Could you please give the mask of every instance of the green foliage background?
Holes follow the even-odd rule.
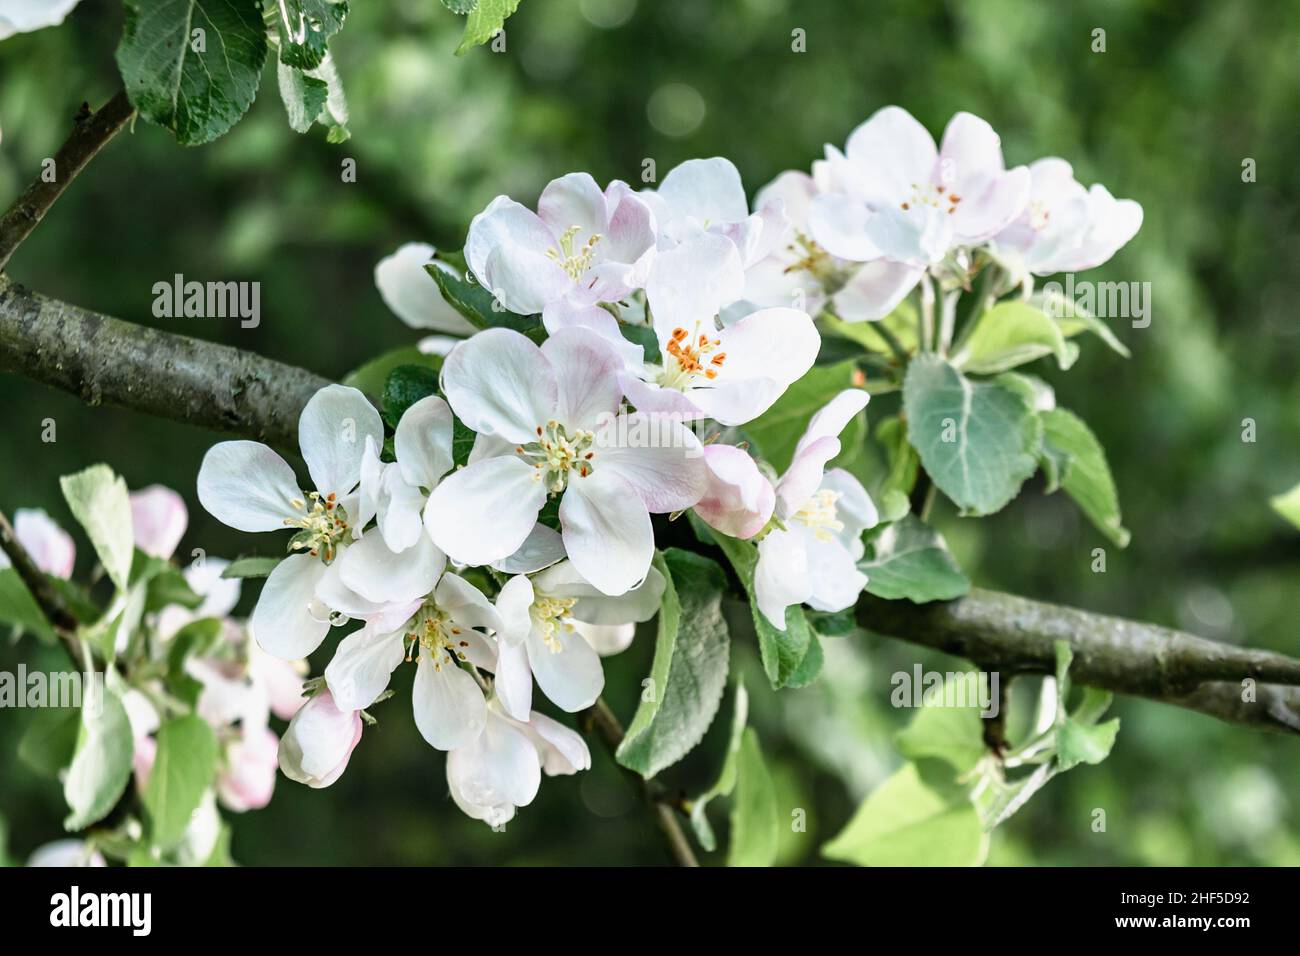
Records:
[[[1033,370],[1057,386],[1059,400],[1087,420],[1107,449],[1134,542],[1124,552],[1108,546],[1062,495],[1042,496],[1040,478],[993,519],[961,519],[941,504],[934,518],[977,584],[1183,627],[1210,637],[1300,653],[1293,599],[1300,582],[1300,537],[1269,510],[1266,499],[1300,480],[1299,220],[1300,6],[1276,3],[1146,2],[796,2],[792,0],[530,0],[508,24],[507,52],[452,56],[463,22],[433,0],[357,3],[333,47],[351,105],[352,140],[337,146],[289,131],[269,76],[247,119],[214,145],[184,150],[164,131],[141,121],[98,159],[11,262],[10,276],[42,292],[128,319],[240,346],[338,377],[368,357],[417,338],[386,311],[370,280],[374,262],[405,240],[460,247],[469,218],[499,192],[530,201],[550,178],[575,169],[636,181],[648,157],[662,174],[684,158],[723,154],[738,164],[750,193],[785,168],[803,168],[880,105],[899,103],[937,132],[954,110],[972,110],[1000,130],[1009,163],[1061,154],[1081,178],[1142,202],[1147,219],[1136,241],[1094,277],[1151,282],[1154,307],[1150,329],[1112,323],[1134,354],[1127,363],[1093,343],[1068,377],[1043,360]],[[1054,782],[993,837],[991,864],[1300,864],[1300,745],[1155,704],[1120,699],[1123,727],[1111,759]],[[345,775],[333,789],[315,792],[280,779],[270,808],[235,820],[233,855],[243,863],[659,863],[664,853],[635,790],[600,752],[589,775],[552,780],[503,835],[462,817],[447,797],[441,757],[422,743],[410,719],[405,668]],[[952,663],[894,642],[862,637],[826,640],[828,667],[810,690],[768,691],[751,646],[735,648],[751,674],[750,714],[775,775],[781,809],[806,808],[809,832],[783,834],[782,860],[807,863],[899,761],[891,736],[912,714],[889,707],[890,675],[920,661],[944,669]],[[114,409],[88,409],[72,398],[8,376],[0,381],[5,439],[0,464],[3,507],[42,506],[71,528],[56,477],[103,459],[136,487],[159,481],[183,491],[192,509],[184,548],[231,556],[248,542],[199,511],[192,488],[210,434]],[[0,43],[0,201],[8,202],[61,142],[82,99],[99,104],[113,93],[120,4],[86,0],[64,26]],[[18,763],[15,746],[30,713],[0,712],[0,807],[14,857],[62,834],[60,790]],[[236,320],[153,319],[151,286],[178,272],[190,279],[261,280],[263,323],[245,331]],[[610,704],[628,720],[653,652],[649,634],[607,665]],[[726,708],[705,743],[669,780],[694,793],[713,781],[727,737]],[[0,648],[0,667],[37,666],[28,642]],[[691,126],[693,96],[704,105],[703,120],[683,136],[662,133]],[[1092,549],[1106,546],[1107,573],[1091,573]],[[340,181],[343,158],[357,159],[358,183]],[[1243,158],[1258,162],[1258,183],[1241,182]],[[1091,30],[1106,29],[1107,52],[1091,53]],[[807,31],[807,53],[791,53],[792,29]],[[41,443],[44,418],[57,420],[57,443]],[[1257,422],[1257,442],[1242,443],[1243,418]],[[1106,833],[1092,832],[1093,808],[1106,810]]]

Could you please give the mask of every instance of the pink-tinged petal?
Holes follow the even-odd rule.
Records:
[[[370,624],[341,640],[331,661],[325,670],[325,679],[337,705],[343,710],[360,710],[370,706],[388,686],[392,674],[404,660],[405,652],[402,631],[380,632]]]
[[[245,727],[242,735],[228,743],[225,750],[223,765],[215,781],[215,788],[218,799],[226,809],[238,813],[265,807],[273,796],[278,758],[279,739],[268,727]]]
[[[409,484],[418,488],[432,489],[440,478],[453,467],[452,445],[453,419],[451,409],[441,397],[430,395],[412,404],[404,413],[395,430],[394,443],[395,455],[403,477]]]
[[[515,552],[529,535],[546,500],[547,488],[535,478],[537,471],[520,458],[510,455],[484,459],[453,473],[443,480],[430,496],[424,515],[425,526],[435,544],[458,563],[477,566],[500,560]]]
[[[871,395],[862,389],[850,388],[842,391],[835,396],[811,417],[803,435],[796,446],[795,457],[799,456],[806,447],[821,438],[829,436],[839,436],[857,414],[868,405]]]
[[[933,138],[927,130],[903,108],[888,106],[879,110],[853,131],[847,140],[845,154],[857,171],[859,187],[867,190],[861,198],[871,202],[890,203],[905,200],[916,187],[930,182],[938,155]]]
[[[337,560],[341,582],[368,601],[378,604],[399,604],[408,603],[431,593],[446,564],[446,557],[425,534],[421,534],[413,546],[399,553],[391,550],[382,535],[370,534],[345,549]]]
[[[520,333],[502,328],[493,328],[479,333],[454,350],[444,362],[441,378],[442,387],[456,415],[473,431],[518,443],[536,440],[536,428],[553,418],[559,399],[559,388],[555,373],[539,347]]]
[[[531,315],[542,311],[545,305],[562,297],[574,288],[574,281],[554,258],[532,248],[513,242],[493,249],[487,258],[485,287],[504,310],[520,314]]]
[[[600,252],[605,260],[628,264],[637,264],[654,246],[656,237],[655,218],[650,206],[640,197],[633,193],[627,185],[616,181],[606,189],[606,202],[610,212],[607,236],[601,240]]]
[[[1030,197],[1031,176],[1027,167],[1020,166],[988,180],[964,194],[954,213],[949,218],[957,236],[965,243],[970,244],[984,241],[994,236],[1017,219],[1025,209]]]
[[[864,262],[879,258],[883,254],[868,235],[868,224],[875,214],[864,202],[840,193],[817,195],[810,204],[808,225],[812,238],[831,255],[853,262]]]
[[[586,477],[572,480],[562,498],[559,512],[565,548],[578,572],[603,593],[613,595],[622,594],[639,584],[648,572],[654,552],[653,530],[645,504],[628,482],[609,469],[598,470]]]
[[[314,788],[324,788],[336,781],[343,772],[362,734],[362,721],[358,712],[340,710],[328,690],[311,697],[295,715],[280,742],[278,759],[281,770],[291,779]]]
[[[518,550],[509,556],[496,562],[491,566],[505,574],[522,575],[533,573],[548,567],[566,558],[560,533],[538,522]]]
[[[617,412],[622,393],[618,376],[624,364],[615,349],[598,333],[586,328],[568,328],[558,330],[543,343],[541,350],[554,371],[559,385],[559,400],[555,417],[569,429],[591,430]]]
[[[619,323],[607,309],[597,305],[577,305],[565,299],[560,302],[548,305],[543,312],[543,323],[548,333],[553,335],[562,329],[574,327],[588,329],[598,334],[612,346],[626,367],[633,370],[644,365],[644,348],[623,336]]]
[[[168,559],[173,555],[186,529],[188,522],[188,514],[183,498],[174,490],[155,484],[130,495],[135,544],[142,552],[157,558]]]
[[[576,171],[551,181],[542,192],[538,201],[537,214],[555,236],[560,237],[575,226],[578,230],[571,236],[572,248],[575,252],[583,248],[592,236],[599,235],[604,239],[607,231],[608,219],[605,196],[590,174]]]
[[[473,218],[468,231],[464,252],[467,264],[482,286],[492,288],[487,276],[488,259],[494,250],[506,245],[517,244],[544,256],[546,250],[557,245],[557,238],[535,213],[505,195],[497,197],[480,213]]]
[[[281,456],[265,445],[250,441],[228,441],[216,444],[205,454],[197,480],[197,492],[200,502],[207,511],[223,523],[237,530],[248,532],[282,530],[286,518],[301,512],[290,503],[302,497],[294,472]]]
[[[443,650],[436,650],[439,660],[435,663],[429,651],[422,647],[413,688],[413,709],[417,728],[428,744],[439,750],[450,750],[471,744],[483,732],[486,713],[486,708],[482,690],[472,676],[453,662]]]
[[[963,189],[969,183],[979,183],[998,177],[1005,169],[999,136],[986,121],[967,112],[958,112],[950,120],[943,135],[938,164],[933,181],[947,188]]]
[[[707,481],[703,461],[703,449],[696,435],[670,415],[652,415],[639,412],[620,416],[597,431],[594,441],[593,473],[615,473],[637,494],[651,513],[666,513],[685,509],[695,504],[704,493]]]
[[[14,514],[14,532],[18,541],[26,550],[38,568],[45,573],[66,580],[71,576],[75,561],[75,543],[71,536],[63,530],[41,509],[17,509]],[[0,567],[10,567],[7,557],[0,553],[0,558],[4,559]]]
[[[678,165],[667,174],[656,192],[667,203],[674,217],[691,217],[704,227],[712,223],[736,222],[747,217],[749,212],[745,191],[738,171],[730,161],[721,157],[688,160]]]
[[[879,320],[890,314],[916,286],[924,272],[924,268],[882,259],[863,265],[833,298],[833,305],[838,316],[848,322]]]
[[[695,513],[711,527],[729,536],[741,539],[751,538],[766,526],[771,517],[775,504],[775,492],[770,481],[759,471],[753,458],[742,449],[726,445],[709,445],[704,448],[704,460],[707,468],[708,486],[704,496],[694,507]]]
[[[797,513],[820,487],[825,464],[840,454],[841,444],[837,437],[826,436],[811,441],[797,451],[790,466],[781,477],[776,486],[776,516],[783,521]]]
[[[445,301],[436,283],[425,268],[430,265],[452,276],[459,275],[449,264],[434,261],[435,247],[424,243],[407,243],[379,262],[374,269],[375,283],[383,301],[394,314],[410,327],[463,335],[473,334],[474,326]]]
[[[700,231],[670,250],[661,250],[656,254],[646,285],[647,299],[660,342],[665,342],[677,326],[692,329],[699,325],[712,327],[713,319],[723,307],[739,299],[744,289],[744,271],[738,251],[731,241],[722,236]]]
[[[542,759],[542,769],[548,776],[567,775],[590,769],[591,755],[586,743],[580,734],[541,713],[533,712],[524,728],[529,734]]]
[[[254,641],[249,648],[249,676],[265,695],[271,713],[284,720],[291,719],[306,700],[302,695],[304,678],[308,672],[306,660],[285,661],[265,653]]]
[[[754,579],[755,601],[760,611],[772,626],[780,630],[785,631],[785,612],[787,607],[803,603],[808,598],[812,587],[803,537],[798,531],[774,529],[760,541]]]
[[[327,617],[320,614],[317,605],[316,588],[328,568],[318,559],[305,554],[296,554],[286,558],[270,573],[250,619],[250,628],[258,644],[269,653],[283,659],[295,659],[307,657],[319,646],[330,627]]]
[[[812,534],[807,532],[804,536],[808,574],[811,590],[804,602],[817,610],[833,612],[852,607],[867,582],[867,576],[858,570],[852,554],[837,540],[822,541]]]
[[[309,400],[300,417],[299,436],[301,451],[316,489],[323,494],[335,493],[340,496],[348,495],[359,483],[363,455],[367,438],[371,438],[377,446],[382,446],[384,435],[383,425],[377,410],[360,390],[340,385],[330,385],[320,390]]]
[[[574,626],[577,632],[595,651],[601,658],[615,655],[627,649],[635,637],[636,625],[631,623],[612,625],[589,624],[582,621],[575,621]]]
[[[534,626],[530,631],[526,641],[529,662],[540,689],[555,705],[568,712],[576,712],[592,706],[604,687],[603,667],[594,648],[576,631],[558,624],[548,641],[539,626]]]

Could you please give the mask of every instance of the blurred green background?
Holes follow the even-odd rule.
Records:
[[[249,117],[216,144],[185,150],[143,120],[99,157],[10,263],[10,276],[46,294],[149,325],[241,346],[333,376],[417,336],[386,311],[370,278],[375,261],[406,240],[459,248],[470,217],[500,192],[530,203],[548,179],[576,169],[635,181],[650,157],[661,175],[685,158],[722,154],[736,162],[751,193],[785,168],[804,168],[880,105],[902,104],[938,134],[954,110],[972,110],[999,129],[1010,164],[1056,154],[1073,161],[1078,177],[1141,201],[1147,217],[1138,238],[1094,277],[1152,282],[1153,324],[1142,331],[1115,324],[1134,356],[1125,362],[1091,341],[1069,375],[1039,362],[1062,404],[1084,416],[1107,447],[1133,541],[1125,552],[1108,546],[1107,573],[1091,573],[1091,549],[1107,545],[1062,495],[1043,496],[1039,478],[1003,514],[975,522],[938,507],[935,519],[977,584],[1186,628],[1209,637],[1299,653],[1294,597],[1300,582],[1300,537],[1269,510],[1267,498],[1300,480],[1299,280],[1300,4],[1163,1],[1050,4],[1012,0],[807,3],[783,0],[526,0],[507,28],[507,52],[451,56],[462,22],[434,0],[357,2],[334,48],[351,107],[352,140],[338,146],[288,130],[270,71]],[[1148,702],[1120,700],[1123,725],[1111,759],[1056,780],[993,837],[992,864],[1300,864],[1300,744]],[[502,835],[462,816],[447,798],[442,757],[422,743],[409,717],[406,668],[338,785],[316,792],[280,779],[270,808],[234,819],[233,856],[243,864],[658,863],[666,858],[638,794],[601,751],[590,774],[546,781],[537,800]],[[889,708],[890,675],[919,659],[911,646],[874,639],[827,641],[828,668],[813,688],[772,693],[755,673],[753,647],[734,649],[750,678],[751,710],[786,806],[808,809],[808,832],[783,837],[785,862],[817,862],[818,848],[897,762],[891,735],[911,714]],[[71,527],[56,477],[102,459],[137,487],[160,481],[185,493],[193,511],[183,548],[232,555],[251,543],[197,510],[193,477],[212,435],[116,409],[91,408],[30,382],[0,378],[5,440],[0,476],[2,507],[42,506]],[[121,7],[115,0],[85,0],[64,26],[0,43],[0,203],[8,203],[57,147],[82,99],[99,104],[113,93]],[[27,713],[0,713],[0,807],[16,857],[61,834],[60,790],[15,759]],[[260,280],[262,326],[244,331],[236,320],[154,319],[151,286],[179,272],[189,279]],[[608,666],[608,700],[627,721],[653,650],[647,634]],[[692,793],[716,773],[727,710],[702,748],[668,778]],[[0,647],[0,667],[32,660],[33,644]],[[356,158],[358,182],[341,182],[342,159]],[[41,443],[41,421],[56,419],[58,442]],[[1257,161],[1258,182],[1242,183],[1242,160]],[[806,30],[807,53],[791,52],[793,29]],[[1091,831],[1093,808],[1106,809],[1107,832]],[[1093,29],[1106,30],[1106,53],[1091,52]],[[1256,422],[1257,441],[1241,441],[1245,418]]]

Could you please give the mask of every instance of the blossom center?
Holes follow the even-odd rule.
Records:
[[[939,184],[927,184],[921,185],[911,183],[912,193],[910,198],[900,203],[901,208],[906,212],[914,207],[928,206],[941,211],[945,209],[948,214],[954,214],[962,198],[949,188]]]
[[[822,489],[816,493],[792,516],[792,520],[803,524],[810,529],[817,540],[825,542],[833,541],[833,534],[843,530],[844,524],[837,517],[836,503],[842,495],[838,492],[828,489]]]
[[[333,561],[340,543],[350,531],[347,512],[337,500],[337,494],[332,492],[324,496],[314,490],[304,499],[293,499],[289,504],[297,511],[301,511],[302,515],[284,519],[284,525],[301,529],[290,541],[290,550],[306,550],[311,555],[321,557],[327,564]]]
[[[595,453],[592,447],[596,436],[593,431],[577,429],[570,432],[564,425],[551,419],[546,425],[537,427],[537,441],[515,447],[517,452],[535,468],[534,480],[544,483],[550,493],[557,494],[564,491],[572,474],[576,472],[579,477],[585,477],[592,473]]]
[[[564,649],[558,635],[561,629],[565,632],[573,632],[575,627],[570,613],[577,602],[576,598],[541,597],[534,604],[532,610],[535,624],[541,632],[543,642],[552,653],[559,653]]]
[[[409,624],[406,636],[411,642],[410,649],[413,653],[419,647],[429,651],[432,664],[437,671],[446,663],[456,667],[458,661],[466,660],[465,649],[469,646],[463,635],[463,629],[451,620],[448,613],[430,601],[425,603],[416,613]],[[408,661],[412,659],[408,653]]]
[[[726,353],[718,350],[721,345],[721,339],[711,338],[704,332],[698,332],[694,337],[684,328],[678,327],[673,330],[665,348],[668,357],[659,381],[661,386],[683,390],[701,376],[708,380],[716,379],[726,360]]]
[[[594,263],[595,247],[602,237],[600,234],[592,234],[581,248],[575,251],[573,242],[582,227],[573,224],[559,236],[559,249],[553,247],[547,250],[546,255],[558,264],[573,281],[577,282]]]
[[[1029,206],[1030,226],[1036,232],[1040,232],[1049,226],[1051,212],[1049,207],[1045,203],[1040,200],[1032,200]]]

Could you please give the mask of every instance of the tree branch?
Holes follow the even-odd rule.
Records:
[[[1055,672],[1055,641],[1066,640],[1073,648],[1072,677],[1076,682],[1123,694],[1141,696],[1198,711],[1223,720],[1271,730],[1300,733],[1300,661],[1274,652],[1230,646],[1167,628],[976,588],[959,600],[921,605],[863,595],[856,608],[859,625],[876,633],[941,650],[1005,675]],[[1255,680],[1255,700],[1243,700],[1245,678]]]
[[[48,181],[43,174],[34,180],[0,219],[0,273],[4,270],[14,252],[39,223],[54,203],[87,164],[130,120],[135,112],[124,89],[120,89],[104,107],[92,114],[87,103],[83,103],[72,132],[54,156],[53,180]]]

